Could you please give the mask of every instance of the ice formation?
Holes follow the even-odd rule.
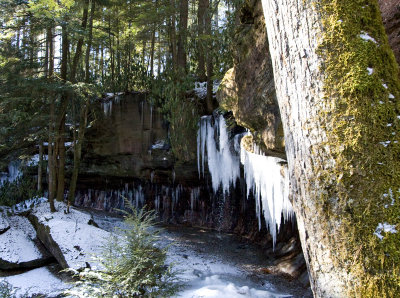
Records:
[[[251,192],[252,192],[256,202],[256,209],[259,225],[261,228],[261,213],[263,214],[268,228],[273,239],[273,245],[275,246],[277,232],[279,231],[282,215],[285,221],[293,216],[293,210],[290,202],[288,198],[289,190],[289,182],[287,168],[283,160],[275,157],[267,156],[249,152],[242,148],[241,153],[241,161],[244,167],[244,171],[248,198]]]
[[[268,228],[273,239],[273,245],[275,246],[277,233],[280,227],[282,219],[287,220],[293,216],[293,210],[288,198],[289,190],[289,182],[286,163],[282,159],[261,155],[261,151],[254,145],[254,153],[246,151],[245,149],[240,147],[240,141],[244,134],[239,134],[233,137],[233,141],[229,141],[227,127],[223,116],[220,115],[215,118],[214,126],[212,116],[205,116],[200,119],[197,141],[197,147],[198,169],[199,177],[204,177],[206,161],[211,178],[214,194],[221,188],[224,194],[229,194],[230,186],[235,187],[236,182],[240,175],[240,163],[241,162],[243,165],[248,198],[252,193],[256,202],[256,210],[260,229],[261,227],[261,214],[263,214]],[[238,155],[240,151],[240,162]],[[232,146],[235,150],[230,150]]]
[[[22,174],[20,170],[20,162],[18,161],[13,161],[9,163],[8,168],[8,173],[0,173],[0,186],[6,181],[10,182],[14,182],[17,178],[21,176]]]
[[[205,116],[201,118],[198,132],[197,147],[198,166],[199,176],[204,175],[205,167],[205,161],[207,160],[208,167],[211,177],[213,190],[216,194],[220,186],[225,194],[229,193],[230,186],[235,186],[237,180],[240,176],[240,163],[238,155],[232,152],[225,120],[222,115],[220,115],[214,118],[215,122],[213,126],[212,121],[212,116]]]

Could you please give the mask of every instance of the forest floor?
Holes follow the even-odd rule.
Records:
[[[160,246],[169,246],[167,263],[174,263],[184,286],[177,297],[227,297],[231,298],[238,297],[312,297],[311,290],[303,287],[298,281],[274,274],[269,274],[267,268],[273,263],[273,258],[267,256],[263,250],[253,244],[242,241],[233,234],[220,233],[216,231],[199,228],[176,226],[163,226],[160,238]],[[57,264],[35,269],[25,272],[14,272],[13,276],[4,277],[12,285],[19,288],[18,294],[29,293],[41,293],[48,297],[58,297],[63,290],[69,287],[71,279],[65,274],[58,274],[60,268]],[[122,219],[103,212],[91,212],[97,225],[104,230],[112,231],[117,227],[124,227]]]

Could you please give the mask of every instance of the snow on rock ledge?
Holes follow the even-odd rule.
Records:
[[[97,255],[100,251],[104,240],[109,238],[111,234],[90,224],[93,222],[91,216],[72,207],[69,214],[65,214],[66,204],[59,202],[55,202],[57,212],[51,214],[48,202],[39,205],[34,208],[29,216],[29,218],[35,227],[38,237],[57,260],[60,265],[64,268],[71,268],[78,270],[87,267],[88,265],[92,267],[96,265],[90,256]]]
[[[4,233],[0,235],[0,269],[5,270],[23,268],[29,268],[42,266],[49,263],[53,258],[44,248],[36,238],[36,233],[33,227],[30,223],[27,218],[20,216],[11,216],[8,220],[10,224],[10,228]]]

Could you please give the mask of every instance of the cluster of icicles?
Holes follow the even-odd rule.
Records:
[[[244,134],[235,135],[230,142],[230,140],[225,120],[220,114],[214,118],[211,116],[205,116],[200,119],[197,141],[197,151],[198,167],[199,177],[204,176],[206,162],[207,163],[212,183],[213,191],[216,193],[221,187],[224,194],[229,194],[231,187],[234,188],[237,180],[240,176],[240,164],[244,165],[243,166],[247,192],[247,198],[252,194],[256,202],[256,209],[259,225],[261,228],[261,211],[265,219],[268,228],[273,239],[273,245],[275,246],[277,233],[281,224],[282,214],[285,221],[293,216],[293,210],[288,197],[289,182],[287,168],[283,160],[275,157],[266,156],[262,155],[259,149],[254,145],[254,153],[247,151],[240,146],[240,141]]]

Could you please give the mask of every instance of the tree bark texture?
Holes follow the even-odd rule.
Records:
[[[398,227],[398,202],[388,203],[387,197],[398,197],[399,182],[398,137],[393,127],[399,127],[399,84],[393,55],[387,45],[387,37],[381,34],[383,28],[375,0],[365,1],[351,0],[342,2],[321,0],[317,1],[291,0],[262,0],[273,67],[277,96],[283,124],[290,177],[291,198],[296,215],[302,245],[309,272],[311,286],[315,297],[391,297],[399,292],[399,252],[394,248],[399,242],[399,233],[395,232],[385,232],[381,241],[376,235],[379,230],[379,224],[387,223]],[[355,10],[359,15],[371,16],[358,19],[353,18]]]

